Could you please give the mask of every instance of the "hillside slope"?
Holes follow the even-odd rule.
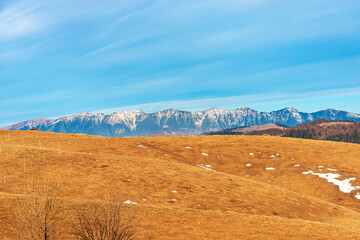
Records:
[[[339,187],[316,175],[302,174],[311,170],[315,173],[340,173],[339,179],[360,178],[359,159],[360,149],[359,145],[284,138],[252,136],[216,136],[161,138],[109,138],[38,132],[0,131],[1,162],[0,209],[4,216],[11,215],[11,203],[17,194],[22,194],[27,181],[40,183],[47,179],[54,181],[60,177],[62,184],[61,197],[70,201],[69,206],[75,206],[89,200],[104,200],[109,192],[120,192],[123,199],[139,203],[134,206],[141,217],[141,229],[148,239],[187,239],[195,236],[199,239],[255,239],[324,238],[335,239],[341,236],[355,237],[360,234],[360,212],[358,195],[360,188],[347,193],[340,191]],[[6,239],[12,239],[9,230],[4,227]],[[360,186],[358,180],[350,180],[352,186]],[[218,229],[218,231],[209,233],[209,229]],[[0,226],[6,226],[3,218]]]

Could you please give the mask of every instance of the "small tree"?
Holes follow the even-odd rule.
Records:
[[[54,187],[50,187],[46,184],[40,192],[36,190],[28,184],[24,198],[18,200],[13,217],[13,226],[14,234],[17,235],[18,239],[35,240],[45,240],[58,239],[62,234],[62,229],[61,222],[63,209],[60,205],[57,195],[59,188],[59,183],[56,183]]]
[[[137,239],[137,227],[135,223],[135,214],[131,209],[121,202],[113,199],[112,199],[105,202],[106,203],[94,202],[89,204],[82,210],[77,212],[77,218],[73,228],[74,228],[74,236],[82,240],[132,240]]]

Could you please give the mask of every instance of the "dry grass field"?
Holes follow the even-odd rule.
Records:
[[[26,186],[30,181],[36,187],[61,181],[61,188],[58,195],[63,203],[66,214],[64,229],[69,233],[63,239],[73,239],[71,231],[71,223],[76,214],[75,210],[88,202],[106,200],[110,193],[116,193],[123,201],[129,200],[138,204],[128,204],[136,213],[140,233],[144,239],[360,239],[360,188],[347,193],[340,190],[338,186],[317,175],[328,173],[341,175],[333,182],[347,186],[346,178],[352,187],[360,186],[360,145],[355,144],[263,136],[208,136],[161,138],[109,138],[81,135],[39,132],[9,131],[0,131],[0,239],[16,239],[12,233],[9,224],[16,202],[23,197]],[[315,174],[302,174],[311,171]]]

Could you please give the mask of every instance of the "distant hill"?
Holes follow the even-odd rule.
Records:
[[[81,133],[89,135],[97,135],[109,137],[143,136],[160,131],[166,131],[179,132],[194,135],[226,129],[236,128],[246,126],[252,126],[277,123],[292,127],[302,123],[310,122],[319,119],[326,119],[335,121],[344,120],[351,120],[360,122],[360,115],[343,111],[328,109],[312,113],[308,113],[300,112],[294,108],[285,108],[277,111],[267,112],[261,112],[245,107],[241,107],[235,110],[230,111],[217,108],[213,108],[203,111],[184,111],[171,109],[150,113],[135,110],[129,111],[115,112],[111,114],[100,114],[82,113],[70,116],[65,116],[54,119],[41,119],[29,120],[6,127],[7,130],[27,130],[33,128],[41,129],[42,131],[64,133]],[[272,133],[280,134],[280,131],[275,129],[263,130],[257,129],[261,133]]]
[[[360,143],[360,123],[355,122],[351,121],[339,121],[321,120],[317,120],[310,123],[299,124],[295,127],[288,129],[283,136],[286,137],[290,137],[310,139],[326,140],[344,142],[356,143]]]
[[[260,125],[245,127],[240,127],[231,129],[227,129],[216,131],[206,133],[203,135],[261,135],[266,134],[274,136],[279,136],[285,133],[286,129],[289,128],[285,125],[281,124],[262,124],[264,125]]]
[[[298,138],[311,139],[324,140],[344,142],[356,143],[360,143],[360,123],[348,120],[342,121],[335,121],[329,120],[322,119],[300,124],[294,127],[288,127],[284,125],[280,124],[268,124],[246,127],[242,127],[230,129],[227,129],[205,133],[204,135],[263,135],[265,134],[273,136],[278,136]]]
[[[166,131],[159,131],[157,132],[151,133],[144,136],[145,137],[169,137],[186,136],[191,136],[191,134],[184,133],[180,132]]]

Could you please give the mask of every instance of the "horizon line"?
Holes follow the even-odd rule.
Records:
[[[293,109],[300,113],[306,113],[311,114],[316,113],[322,111],[331,110],[348,112],[348,111],[340,110],[332,108],[328,108],[312,112],[307,112],[299,111],[297,108],[293,107],[285,107],[277,110],[267,111],[259,111],[255,109],[245,106],[241,106],[233,110],[229,110],[217,107],[212,107],[205,110],[184,110],[172,108],[168,108],[163,110],[154,111],[150,111],[148,112],[134,109],[130,110],[121,110],[112,112],[107,114],[102,112],[97,111],[89,112],[83,112],[72,114],[58,116],[50,117],[44,117],[25,120],[19,122],[0,124],[0,130],[3,130],[3,128],[9,127],[13,125],[28,121],[43,119],[51,120],[55,120],[64,117],[74,116],[86,113],[88,113],[92,115],[111,115],[118,112],[128,112],[135,111],[144,113],[149,114],[171,110],[186,112],[204,112],[208,111],[212,109],[217,109],[226,111],[231,112],[244,108],[248,109],[253,110],[260,113],[269,113],[283,110],[288,109]],[[357,113],[352,113],[355,114],[360,115]],[[106,109],[109,110],[111,109]]]

